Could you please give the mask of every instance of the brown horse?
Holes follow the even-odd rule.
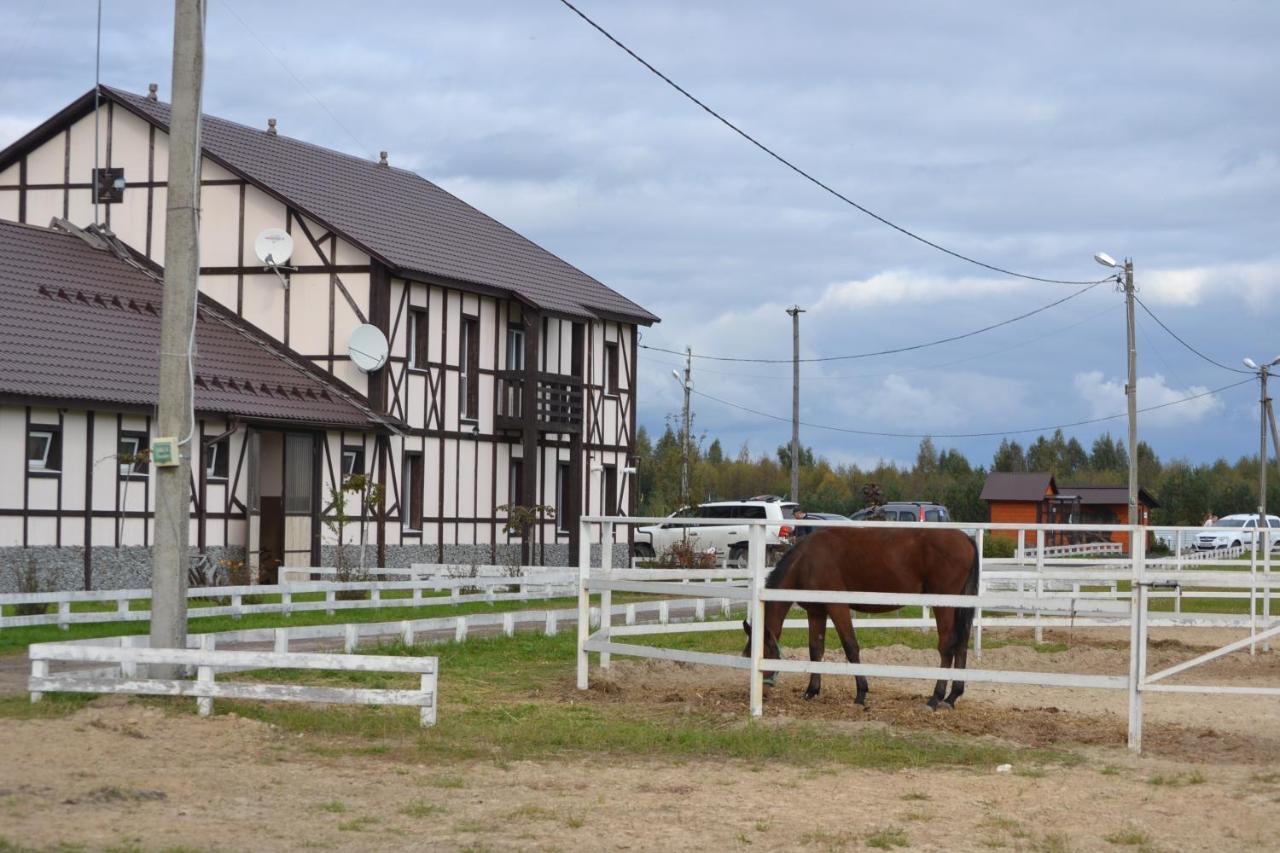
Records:
[[[768,589],[928,594],[975,595],[978,588],[979,559],[975,543],[962,531],[871,527],[835,527],[818,529],[787,552],[765,581]],[[800,605],[808,612],[810,660],[823,659],[828,616],[833,621],[849,663],[859,663],[859,650],[850,609],[876,614],[896,610],[900,605],[862,605],[809,603]],[[941,667],[965,669],[969,637],[974,615],[973,608],[934,608]],[[771,601],[765,603],[764,652],[766,658],[780,658],[778,639],[791,602]],[[930,709],[952,708],[964,691],[964,681],[953,681],[950,695],[946,695],[946,680],[938,680],[928,703]],[[811,699],[820,693],[821,675],[813,672],[804,698]],[[865,707],[867,679],[856,675],[856,703]],[[750,638],[750,624],[744,621],[743,627]],[[750,641],[743,655],[750,655]]]

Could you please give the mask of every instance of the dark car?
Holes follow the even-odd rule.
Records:
[[[947,522],[952,520],[946,507],[940,504],[929,502],[915,502],[893,501],[882,505],[883,516],[882,520],[893,521]],[[854,513],[852,520],[867,520],[871,518],[873,512],[872,508],[865,508]]]

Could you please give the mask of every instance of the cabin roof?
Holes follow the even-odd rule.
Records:
[[[101,237],[67,226],[65,230],[0,221],[0,362],[0,395],[63,402],[153,407],[157,402],[163,284],[152,272],[117,255]],[[261,420],[364,429],[376,426],[397,427],[399,422],[373,413],[356,392],[289,354],[262,333],[202,295],[197,316],[194,396],[197,411]]]
[[[615,319],[647,325],[659,318],[607,286],[412,171],[388,166],[206,114],[200,131],[204,153],[352,241],[400,275],[423,276],[509,295],[534,308],[573,317]],[[170,105],[105,85],[102,95],[168,132]],[[92,90],[83,99],[92,104]]]
[[[1038,502],[1044,500],[1046,494],[1057,493],[1057,488],[1052,474],[1045,472],[992,472],[988,476],[980,497],[983,501],[1029,501]]]
[[[1058,496],[1060,500],[1066,500],[1077,496],[1082,505],[1128,505],[1128,486],[1066,486],[1060,487]],[[1139,502],[1150,508],[1156,508],[1160,505],[1145,488],[1139,487]]]

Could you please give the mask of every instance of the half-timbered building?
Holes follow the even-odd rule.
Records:
[[[504,532],[507,505],[554,508],[530,533],[534,559],[564,564],[576,554],[577,518],[583,512],[629,512],[633,499],[629,469],[635,436],[637,327],[657,321],[651,313],[413,172],[329,150],[278,133],[273,119],[257,129],[207,115],[202,123],[200,290],[206,302],[318,376],[369,414],[364,422],[332,431],[315,424],[268,431],[246,416],[206,426],[206,431],[235,428],[235,446],[280,442],[284,454],[313,451],[313,487],[322,497],[348,473],[365,473],[384,486],[384,501],[369,521],[368,538],[380,564],[403,565],[413,561],[486,562],[513,559],[519,539]],[[144,266],[163,269],[169,107],[155,95],[137,95],[104,86],[81,97],[0,153],[0,220],[46,226],[56,217],[83,228],[96,220]],[[304,515],[282,503],[228,519],[226,547],[243,548],[250,564],[263,554],[262,529],[307,528],[307,547],[282,548],[286,566],[327,562],[333,542],[319,500]],[[20,477],[0,479],[0,549],[57,549],[66,518],[62,503],[32,502],[30,458]],[[0,402],[7,437],[23,433],[27,420],[66,417],[48,396],[5,391]],[[390,345],[386,367],[363,374],[349,356],[348,338],[362,323],[379,327]],[[267,228],[285,229],[296,247],[284,276],[265,268],[253,252],[254,239]],[[104,548],[147,544],[145,523],[115,539],[85,541],[89,562]],[[63,436],[63,452],[83,450],[78,432]],[[150,434],[144,412],[128,431]]]

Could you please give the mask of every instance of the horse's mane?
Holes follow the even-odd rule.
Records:
[[[786,552],[767,577],[765,584],[766,588],[779,588],[791,565],[798,550],[798,546],[794,546]]]

